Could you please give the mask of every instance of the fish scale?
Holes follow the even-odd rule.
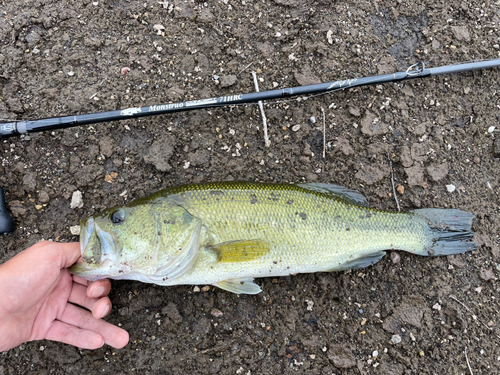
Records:
[[[365,198],[355,191],[329,184],[266,184],[242,182],[221,182],[173,187],[136,200],[122,207],[114,207],[90,218],[82,220],[81,231],[82,264],[73,267],[71,271],[90,280],[102,278],[131,279],[163,285],[196,284],[212,284],[236,293],[256,294],[261,290],[252,280],[256,277],[265,277],[366,267],[380,260],[388,249],[398,249],[421,255],[447,255],[472,250],[477,246],[471,239],[473,234],[471,229],[473,214],[455,209],[424,209],[405,212],[390,212],[367,208]]]

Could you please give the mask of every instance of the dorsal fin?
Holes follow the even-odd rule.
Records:
[[[368,202],[362,194],[357,191],[353,190],[340,186],[332,184],[322,183],[302,183],[296,185],[308,190],[320,192],[331,196],[335,198],[340,200],[345,203],[360,206],[368,207]]]
[[[208,250],[214,251],[217,256],[217,262],[227,263],[251,261],[269,253],[270,249],[270,245],[266,240],[256,239],[251,240],[240,240],[224,242],[208,247]]]

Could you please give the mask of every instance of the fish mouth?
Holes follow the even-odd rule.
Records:
[[[69,269],[73,273],[83,277],[96,276],[96,271],[99,271],[106,264],[116,264],[119,254],[119,249],[113,235],[101,229],[94,218],[90,218],[81,220],[80,249],[82,258],[82,262],[74,265]]]

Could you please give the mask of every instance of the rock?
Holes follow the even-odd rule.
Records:
[[[104,155],[105,157],[110,158],[113,153],[114,144],[114,140],[110,137],[108,136],[104,136],[99,142],[100,153]]]
[[[391,342],[394,344],[399,344],[402,340],[401,336],[399,335],[393,335],[391,338]]]
[[[365,166],[355,174],[355,177],[369,185],[373,184],[380,181],[385,177],[389,175],[390,173],[388,166],[384,165],[378,165],[374,166]]]
[[[353,115],[354,116],[359,117],[360,115],[360,111],[359,107],[349,106],[349,113]]]
[[[202,8],[198,16],[197,21],[204,23],[212,23],[214,20],[214,16],[209,8]]]
[[[171,302],[167,304],[169,305],[163,307],[161,311],[162,314],[165,315],[173,321],[173,322],[178,324],[182,322],[182,317],[178,310],[177,305],[172,302]]]
[[[77,186],[81,187],[82,186],[86,186],[90,184],[101,176],[103,175],[104,171],[103,167],[95,164],[92,164],[79,168],[74,175]]]
[[[369,136],[373,136],[385,134],[388,130],[388,126],[384,123],[373,113],[369,111],[366,111],[365,116],[361,120],[361,132]]]
[[[36,29],[33,29],[26,37],[25,39],[31,47],[32,46],[34,45],[40,41],[41,37],[37,31]]]
[[[23,177],[23,188],[28,192],[34,192],[36,188],[36,174],[33,172],[27,172]]]
[[[342,346],[337,344],[332,346],[328,351],[327,355],[329,360],[338,368],[342,368],[347,369],[356,366],[356,362],[355,358],[351,352],[351,351],[346,348]]]
[[[495,277],[494,272],[488,269],[482,268],[480,271],[480,278],[485,281],[494,280],[495,280]]]
[[[50,198],[48,194],[45,190],[41,190],[39,193],[38,197],[38,201],[41,203],[48,203],[50,200]]]
[[[18,219],[22,218],[26,215],[27,211],[23,206],[21,202],[17,200],[13,200],[15,201],[11,201],[8,205],[13,218]]]
[[[455,39],[457,39],[459,41],[464,41],[469,42],[471,39],[469,33],[469,32],[466,26],[452,26],[450,27],[454,35]]]
[[[222,88],[229,87],[235,84],[237,79],[236,75],[226,75],[220,78],[220,85]]]
[[[175,86],[174,86],[167,90],[166,95],[167,99],[174,102],[181,101],[183,98],[185,94],[185,91]]]
[[[382,327],[388,332],[394,333],[399,332],[400,328],[405,326],[407,324],[411,325],[417,328],[421,328],[424,311],[421,307],[407,303],[408,302],[402,302],[395,310],[393,314],[384,320]],[[419,302],[421,301],[415,301],[415,304]]]
[[[386,362],[381,364],[381,365],[378,369],[378,373],[386,375],[403,375],[406,369],[404,365],[399,363],[390,363]]]
[[[402,195],[403,193],[404,195],[404,187],[403,185],[399,185],[396,190],[397,190],[398,193]]]
[[[172,167],[168,164],[169,159],[170,159],[174,152],[175,138],[172,136],[166,136],[159,139],[155,140],[149,150],[148,154],[144,156],[144,161],[149,164],[153,164],[159,171],[164,172],[171,170]]]
[[[348,156],[354,154],[354,151],[349,142],[346,138],[340,137],[338,137],[337,140],[334,145],[335,149],[341,151],[344,155]]]
[[[455,185],[451,184],[450,185],[446,185],[446,188],[449,193],[451,193],[455,191],[456,189]]]
[[[407,181],[409,186],[422,186],[424,182],[424,172],[423,168],[419,165],[415,165],[415,166],[407,168],[405,168],[405,172],[407,176]]]
[[[223,314],[219,309],[213,308],[211,311],[211,315],[217,318],[222,317],[223,315]]]
[[[82,208],[84,204],[83,201],[83,196],[81,192],[82,191],[76,190],[78,191],[74,191],[72,195],[72,199],[70,204],[70,208],[74,209],[77,208]]]
[[[303,86],[309,85],[316,84],[321,82],[321,80],[314,75],[310,70],[306,70],[301,73],[296,73],[294,74],[295,78],[300,85]]]
[[[427,172],[433,181],[438,181],[446,177],[449,171],[448,167],[448,163],[443,163],[441,164],[428,166],[427,168]]]
[[[397,252],[393,251],[392,251],[390,255],[390,258],[393,263],[396,264],[400,262],[400,256]]]
[[[417,125],[412,129],[409,130],[413,131],[411,132],[418,136],[422,136],[426,131],[426,123],[420,123],[422,124]]]
[[[70,231],[72,235],[80,235],[80,225],[70,226]]]

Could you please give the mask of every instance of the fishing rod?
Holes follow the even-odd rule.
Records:
[[[303,95],[325,93],[356,87],[408,80],[418,78],[491,68],[500,67],[500,59],[463,63],[432,68],[428,68],[422,61],[411,66],[405,71],[388,74],[342,80],[324,83],[243,94],[236,94],[204,99],[155,105],[96,113],[57,117],[35,120],[20,120],[0,124],[0,138],[41,131],[58,129],[90,124],[164,114],[225,106],[245,104],[274,99],[280,99]]]

